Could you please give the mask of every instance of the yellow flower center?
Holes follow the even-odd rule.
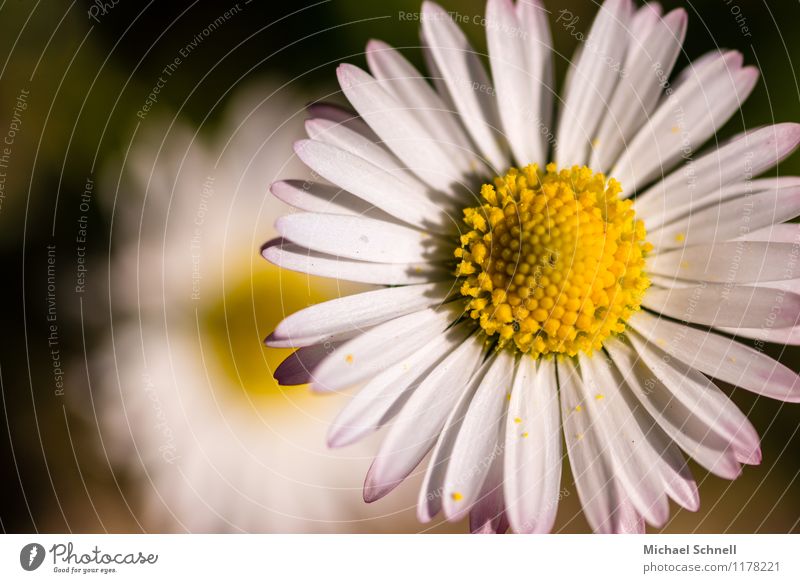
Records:
[[[496,337],[500,347],[509,346],[535,357],[554,354],[576,355],[580,351],[590,353],[601,348],[603,341],[611,335],[625,331],[625,321],[639,308],[644,293],[650,283],[644,271],[645,254],[653,248],[646,240],[644,224],[635,218],[631,201],[618,198],[622,188],[617,181],[582,166],[558,170],[555,164],[549,164],[543,173],[535,163],[522,169],[510,168],[506,175],[482,186],[481,195],[485,202],[480,206],[464,209],[464,220],[469,230],[461,236],[455,255],[460,261],[455,274],[463,279],[460,291],[467,300],[467,311],[489,337]]]

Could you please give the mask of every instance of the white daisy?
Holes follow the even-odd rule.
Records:
[[[631,0],[606,0],[572,63],[553,130],[553,71],[547,13],[536,0],[488,0],[486,24],[492,79],[450,16],[436,4],[424,2],[421,15],[423,49],[434,86],[397,51],[376,40],[366,46],[370,73],[346,63],[337,69],[341,89],[357,113],[330,106],[312,106],[307,138],[294,146],[299,159],[332,185],[277,182],[272,193],[302,211],[278,219],[279,238],[263,246],[264,258],[286,269],[385,287],[313,306],[284,319],[267,341],[270,346],[299,348],[275,374],[281,383],[310,382],[321,392],[361,387],[330,428],[328,444],[339,448],[389,425],[363,486],[367,502],[386,496],[431,452],[418,502],[418,519],[429,522],[440,510],[451,521],[469,515],[473,531],[547,532],[552,529],[558,504],[562,458],[561,433],[587,521],[598,532],[638,532],[668,521],[668,498],[693,511],[700,505],[697,488],[680,449],[716,475],[733,480],[744,465],[760,463],[759,437],[751,424],[709,377],[785,402],[800,400],[798,375],[762,352],[763,340],[798,345],[800,229],[787,221],[800,214],[800,177],[753,179],[791,153],[800,141],[800,125],[785,123],[748,131],[701,154],[694,154],[740,108],[759,76],[736,51],[705,54],[671,79],[688,23],[683,9],[664,14],[657,3],[636,9]],[[759,340],[755,348],[728,336]]]
[[[303,172],[302,166],[274,153],[286,150],[301,130],[303,114],[296,111],[296,99],[262,85],[236,97],[215,138],[208,141],[180,123],[154,119],[126,157],[124,172],[109,167],[104,192],[115,193],[113,255],[110,278],[113,318],[112,334],[95,355],[93,385],[100,387],[99,406],[103,445],[116,467],[135,479],[133,513],[144,529],[156,531],[339,532],[417,530],[412,495],[367,511],[360,497],[360,479],[375,451],[374,443],[340,455],[325,448],[324,438],[327,421],[345,398],[317,399],[306,390],[281,390],[271,377],[276,366],[291,352],[262,348],[259,341],[285,314],[316,302],[340,296],[343,290],[327,281],[296,274],[281,274],[277,268],[265,271],[253,249],[259,236],[287,208],[277,200],[267,201],[257,193],[284,172]],[[349,286],[344,294],[364,288]]]

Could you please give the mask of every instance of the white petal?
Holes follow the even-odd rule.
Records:
[[[578,409],[582,402],[581,395],[581,378],[570,360],[560,360],[558,364],[559,392],[561,399],[561,409],[563,430],[572,472],[585,516],[594,531],[602,533],[614,533],[640,529],[640,517],[632,508],[624,493],[615,479],[611,460],[607,458],[606,445],[598,435],[598,429],[582,409]]]
[[[793,326],[800,310],[800,295],[770,288],[743,286],[729,286],[722,284],[703,284],[684,288],[664,289],[649,289],[645,294],[642,304],[649,309],[682,321],[718,327],[736,327],[755,328],[765,326],[780,328]]]
[[[470,329],[466,326],[459,326],[436,338],[406,358],[374,377],[351,399],[332,424],[328,434],[328,447],[342,447],[353,443],[379,428],[391,418],[405,402],[408,397],[441,360],[466,340]]]
[[[689,64],[678,72],[671,83],[671,87],[675,90],[679,88],[692,78],[700,75],[711,66],[724,58],[732,52],[730,51],[718,49],[714,49],[689,62]]]
[[[658,318],[640,311],[630,319],[629,325],[673,357],[706,374],[761,395],[785,401],[800,402],[800,379],[795,372],[762,352],[728,338]]]
[[[794,151],[800,141],[800,124],[783,123],[744,132],[718,148],[678,168],[663,180],[655,184],[635,200],[634,205],[638,216],[643,217],[647,226],[649,217],[663,213],[665,208],[683,208],[692,201],[732,183],[745,182],[774,166]],[[627,195],[634,194],[623,184]]]
[[[496,356],[481,382],[465,416],[452,451],[445,477],[443,495],[443,510],[448,520],[455,521],[465,517],[479,496],[487,472],[502,448],[499,443],[507,402],[506,397],[510,390],[516,365],[514,358],[508,351],[501,351]]]
[[[306,121],[305,125],[308,136],[314,140],[330,144],[361,158],[381,169],[391,174],[399,180],[414,186],[418,190],[423,191],[426,186],[412,174],[400,160],[385,147],[344,126],[328,120],[315,118]]]
[[[767,281],[758,282],[757,286],[779,290],[786,293],[800,294],[800,279],[787,279],[789,280]],[[796,324],[796,319],[795,321],[792,325]]]
[[[631,0],[606,0],[597,15],[580,54],[573,59],[576,64],[572,72],[569,88],[564,91],[565,101],[560,116],[555,149],[557,164],[561,167],[585,164],[588,160],[588,149],[602,117],[606,114],[609,101],[622,73],[624,60],[630,37],[628,26],[633,10]]]
[[[614,516],[609,518],[609,522],[612,526],[611,533],[626,534],[645,534],[645,521],[635,508],[630,499],[621,488],[618,481],[615,480],[615,487],[618,491],[618,495],[620,500],[616,509]]]
[[[310,180],[281,180],[273,183],[270,188],[271,192],[282,201],[291,206],[305,211],[335,214],[365,216],[382,220],[394,219],[389,215],[363,200],[335,186],[317,183]]]
[[[537,90],[543,81],[544,65],[542,60],[530,62],[528,51],[529,44],[524,37],[534,32],[522,28],[512,0],[489,0],[486,9],[486,19],[487,39],[492,75],[496,88],[499,112],[505,134],[518,165],[523,166],[535,162],[543,165],[545,158],[542,129],[541,90]],[[529,55],[534,58],[540,55]]]
[[[667,289],[678,289],[691,287],[698,284],[697,282],[679,279],[660,275],[650,272],[648,272],[648,276],[653,287],[652,289],[662,288]]]
[[[444,77],[440,71],[430,47],[430,42],[425,33],[424,26],[419,28],[420,43],[427,71],[437,93],[444,103],[447,110],[454,113],[457,123],[466,130],[457,112],[457,108],[451,96]]]
[[[364,217],[309,213],[295,213],[280,217],[276,222],[276,229],[281,236],[303,247],[331,255],[352,259],[382,263],[410,263],[439,261],[449,258],[453,252],[447,245],[426,233],[409,227]]]
[[[508,528],[508,522],[505,511],[505,505],[503,487],[503,451],[499,450],[493,460],[483,484],[479,495],[469,514],[470,532],[476,534],[503,534]]]
[[[268,346],[277,347],[318,343],[335,334],[372,327],[387,320],[439,305],[444,302],[451,290],[449,283],[433,283],[420,285],[386,288],[352,295],[316,304],[292,314],[281,321],[267,340]]]
[[[756,464],[760,463],[761,457],[758,434],[746,417],[729,398],[701,373],[684,364],[678,360],[672,359],[634,332],[628,336],[637,352],[644,362],[667,387],[672,394],[724,439],[729,442],[741,463]]]
[[[477,53],[471,47],[464,34],[445,11],[438,5],[426,0],[422,6],[422,30],[428,42],[428,48],[447,85],[449,93],[464,123],[476,144],[482,151],[495,172],[503,172],[510,164],[499,134],[500,125],[498,109],[490,80]]]
[[[583,381],[581,388],[581,414],[589,416],[596,429],[599,439],[604,443],[612,464],[616,478],[637,510],[650,524],[659,527],[665,523],[669,515],[669,506],[664,490],[657,460],[654,460],[646,439],[620,393],[619,380],[614,378],[609,367],[599,354],[591,357],[581,354],[579,359]]]
[[[553,528],[558,505],[562,454],[559,405],[554,361],[541,360],[537,371],[534,359],[523,355],[518,365],[510,400],[506,423],[505,460],[505,497],[508,519],[514,531],[518,533],[547,533]]]
[[[413,353],[421,344],[426,343],[442,334],[458,315],[446,307],[441,308],[435,307],[402,316],[379,325],[343,344],[314,370],[314,389],[322,391],[333,391],[345,388],[372,377]]]
[[[448,273],[426,263],[400,264],[372,263],[339,258],[310,250],[279,239],[268,242],[262,249],[262,256],[268,261],[282,268],[303,273],[342,280],[366,283],[389,285],[404,285],[425,283],[446,279]]]
[[[398,179],[382,169],[353,154],[334,146],[312,140],[301,140],[295,144],[295,151],[305,164],[324,178],[379,208],[391,215],[417,227],[442,229],[448,222],[448,216],[430,200],[430,193]]]
[[[626,74],[617,85],[593,142],[590,166],[595,172],[607,172],[618,158],[623,149],[652,114],[678,56],[685,36],[688,17],[683,9],[675,9],[662,19],[656,4],[647,4],[636,13],[631,24],[632,37],[624,67]]]
[[[647,216],[646,224],[648,231],[652,231],[683,217],[687,217],[707,208],[719,205],[729,200],[784,188],[800,186],[800,177],[789,177],[766,178],[755,180],[749,180],[728,185],[709,193],[696,195],[689,203],[682,205],[667,205],[662,209]]]
[[[430,186],[443,192],[451,192],[453,183],[460,183],[464,176],[460,167],[453,161],[463,154],[453,145],[439,141],[429,133],[415,115],[414,110],[409,108],[388,92],[371,75],[353,65],[341,64],[337,70],[340,86],[350,102],[380,138],[383,143],[414,173]]]
[[[417,508],[417,518],[424,523],[430,522],[439,512],[442,508],[445,474],[449,463],[452,458],[452,450],[473,396],[488,368],[492,364],[490,359],[472,377],[448,417],[439,435],[431,454],[419,494]]]
[[[753,67],[741,68],[741,55],[733,53],[692,77],[687,82],[669,95],[649,119],[620,157],[610,174],[620,181],[627,193],[640,191],[641,187],[670,170],[682,157],[686,158],[696,151],[739,109],[755,87],[758,77],[758,70]]]
[[[706,208],[648,233],[648,241],[658,248],[673,248],[694,244],[730,240],[750,231],[791,219],[800,214],[800,186],[781,188],[727,201],[719,205]]]
[[[280,364],[272,374],[281,386],[290,386],[306,384],[313,381],[313,372],[326,357],[338,348],[339,343],[334,342],[314,345],[301,348],[295,351]]]
[[[700,503],[699,492],[686,461],[676,443],[670,438],[636,398],[621,374],[612,361],[607,361],[609,366],[613,368],[613,374],[619,381],[619,395],[625,402],[625,406],[637,423],[645,441],[643,454],[647,460],[645,467],[654,466],[659,472],[664,491],[681,506],[691,511],[698,511]]]
[[[648,260],[648,272],[685,279],[723,283],[747,283],[791,279],[800,277],[800,265],[798,265],[798,249],[792,243],[779,243],[736,241],[722,243],[693,245],[679,249],[656,254]]]
[[[544,141],[542,145],[543,153],[547,153],[549,146],[555,139],[552,123],[553,113],[553,101],[556,93],[553,66],[553,44],[549,24],[549,13],[540,0],[518,0],[516,4],[517,16],[524,32],[523,39],[528,59],[528,69],[532,76],[531,82],[533,95],[530,109],[535,112],[539,112],[540,121],[537,130],[541,135]]]
[[[737,240],[750,241],[762,241],[774,243],[787,243],[795,245],[800,244],[800,224],[794,223],[786,223],[784,224],[775,224],[748,233],[737,238]],[[796,180],[800,180],[800,178],[795,178]]]
[[[800,315],[798,315],[794,325],[790,327],[782,328],[772,328],[768,327],[760,328],[750,328],[718,327],[721,331],[744,338],[749,338],[761,343],[767,342],[781,345],[794,346],[800,346]]]
[[[398,51],[381,41],[371,40],[367,46],[366,56],[371,72],[385,90],[393,95],[413,113],[421,122],[423,129],[430,133],[434,140],[445,148],[464,176],[476,171],[477,158],[471,150],[469,139],[454,113],[411,63]]]
[[[472,388],[470,382],[480,362],[483,351],[482,343],[474,338],[468,338],[430,373],[415,391],[393,422],[368,472],[364,487],[364,499],[369,502],[379,499],[387,494],[412,472],[436,441],[448,418],[464,393]]]
[[[368,139],[374,142],[378,142],[379,138],[364,120],[360,118],[356,112],[336,104],[324,102],[316,102],[307,106],[307,110],[312,118],[325,119],[344,126],[359,133]]]
[[[669,437],[702,466],[714,474],[727,479],[734,479],[740,475],[741,470],[731,445],[709,425],[697,415],[696,411],[675,396],[671,392],[630,347],[617,339],[607,340],[604,345],[627,384],[639,401]]]

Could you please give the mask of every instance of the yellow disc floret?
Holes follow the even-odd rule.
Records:
[[[558,170],[555,164],[549,164],[544,173],[534,164],[519,170],[511,167],[505,176],[495,178],[494,185],[484,184],[481,189],[484,205],[464,209],[464,220],[469,230],[461,236],[455,255],[460,261],[455,274],[463,279],[459,290],[467,300],[467,311],[489,337],[497,337],[499,346],[510,346],[535,357],[557,353],[570,355],[597,350],[610,335],[623,332],[628,318],[638,309],[649,281],[644,271],[645,254],[652,248],[645,240],[645,227],[636,219],[631,200],[620,200],[621,186],[617,181],[583,167]]]

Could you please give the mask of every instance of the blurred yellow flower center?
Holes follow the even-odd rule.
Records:
[[[646,240],[644,224],[635,218],[631,201],[618,198],[622,188],[617,181],[582,166],[558,170],[555,164],[549,164],[543,172],[534,164],[519,170],[515,168],[481,188],[483,205],[464,209],[464,220],[469,230],[461,236],[455,255],[460,261],[455,274],[463,279],[460,291],[467,300],[468,313],[489,337],[496,337],[500,346],[509,346],[535,357],[552,354],[574,355],[600,349],[604,340],[612,334],[623,332],[628,318],[639,308],[644,293],[650,283],[644,271],[645,254],[653,248]]]
[[[203,349],[204,361],[210,382],[215,389],[227,389],[218,395],[236,398],[250,409],[253,401],[272,399],[272,408],[279,402],[293,402],[306,393],[294,391],[286,392],[272,377],[274,370],[294,350],[266,348],[261,340],[288,314],[313,304],[336,297],[336,289],[324,280],[288,271],[280,272],[279,268],[271,266],[254,271],[244,266],[230,270],[224,293],[211,294],[200,310],[201,337],[209,342]]]

